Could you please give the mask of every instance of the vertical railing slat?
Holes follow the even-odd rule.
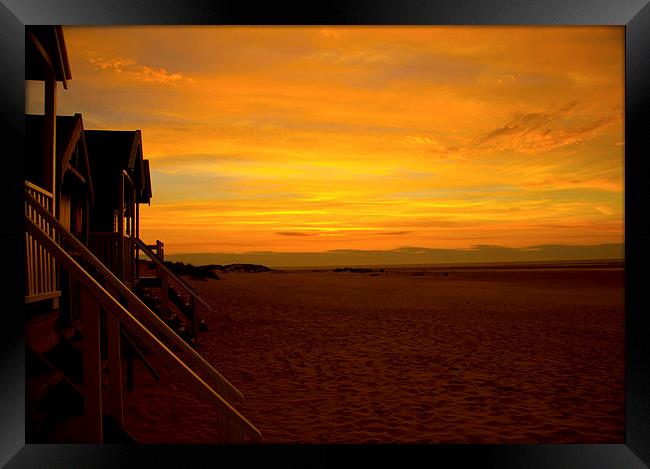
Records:
[[[28,265],[30,269],[30,276],[32,284],[31,287],[30,295],[35,295],[37,288],[37,280],[36,257],[37,250],[36,247],[36,242],[30,234],[30,257]]]
[[[27,296],[31,295],[32,289],[31,270],[27,264],[27,268],[25,270],[25,279],[27,288],[26,295]],[[30,253],[30,249],[31,243],[29,234],[25,233],[26,250],[25,254],[28,264],[30,257],[31,259]]]
[[[51,288],[49,258],[47,251],[43,250],[43,265],[44,287],[44,291],[52,291]],[[47,228],[47,224],[44,220],[44,227],[47,229],[44,231],[48,232]]]
[[[38,248],[38,261],[37,266],[39,291],[36,293],[43,293],[44,289],[43,285],[44,283],[44,279],[43,268],[44,270],[43,259],[44,255],[43,252],[43,248],[39,243]],[[39,226],[42,226],[42,217],[38,216],[38,222]]]
[[[37,295],[56,291],[58,286],[57,284],[56,265],[53,257],[28,234],[25,240],[26,270],[26,296]],[[34,185],[26,182],[26,189],[47,212],[53,214],[53,207],[51,195]],[[27,203],[26,208],[26,214],[41,228],[50,236],[53,236],[53,227],[40,215],[31,207]]]

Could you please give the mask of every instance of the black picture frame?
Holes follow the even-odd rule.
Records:
[[[459,467],[602,468],[647,468],[650,464],[650,295],[646,294],[644,272],[650,264],[650,212],[645,205],[650,199],[650,41],[650,0],[490,0],[429,0],[367,0],[290,4],[271,2],[189,0],[173,2],[162,0],[105,0],[90,2],[79,0],[0,0],[1,113],[3,125],[2,154],[7,176],[1,184],[5,216],[2,225],[4,271],[10,273],[4,282],[0,350],[0,464],[9,467],[125,467],[138,466],[213,467],[223,463],[241,466],[256,464],[290,467],[337,467],[346,463],[368,465],[411,466],[415,460],[427,466]],[[597,445],[387,445],[358,446],[342,445],[227,445],[205,446],[81,445],[25,445],[23,278],[24,235],[23,192],[25,24],[93,25],[142,24],[354,24],[378,25],[453,24],[480,25],[622,25],[626,29],[625,150],[625,260],[626,430],[625,444]]]

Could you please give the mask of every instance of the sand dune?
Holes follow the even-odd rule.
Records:
[[[619,267],[586,268],[482,269],[450,269],[444,278],[438,268],[387,269],[382,273],[286,271],[282,273],[223,273],[220,280],[192,283],[218,312],[205,318],[211,328],[201,336],[203,355],[244,393],[247,400],[241,411],[262,430],[265,442],[352,443],[385,442],[470,443],[562,443],[567,442],[620,443],[624,441],[624,270]],[[142,442],[215,442],[216,418],[210,407],[188,391],[182,382],[157,363],[163,379],[158,385],[137,364],[136,391],[127,395],[127,426]]]

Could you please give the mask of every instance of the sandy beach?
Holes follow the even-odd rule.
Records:
[[[384,267],[384,272],[334,272],[330,269],[292,270],[261,273],[220,273],[221,280],[189,280],[217,312],[204,315],[210,330],[201,334],[201,354],[245,394],[246,403],[238,409],[263,432],[264,442],[347,443],[391,442],[456,443],[622,443],[624,439],[624,271],[621,264],[503,268],[421,267],[406,268]],[[158,385],[136,361],[135,391],[126,393],[126,428],[142,443],[214,443],[216,418],[212,408],[174,376],[152,355],[150,359],[162,377]]]

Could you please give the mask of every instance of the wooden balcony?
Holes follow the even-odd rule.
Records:
[[[91,232],[89,239],[89,246],[94,255],[117,277],[128,286],[134,285],[137,265],[136,261],[135,244],[132,237],[122,234],[114,232]]]
[[[25,237],[26,244],[25,259],[26,263],[25,274],[25,304],[60,297],[61,293],[59,289],[57,275],[57,266],[54,259],[27,231]],[[53,195],[49,192],[32,183],[25,181],[25,191],[34,197],[48,213],[53,214]],[[26,214],[34,223],[51,236],[53,233],[53,229],[48,221],[31,208],[30,204],[25,205]]]

